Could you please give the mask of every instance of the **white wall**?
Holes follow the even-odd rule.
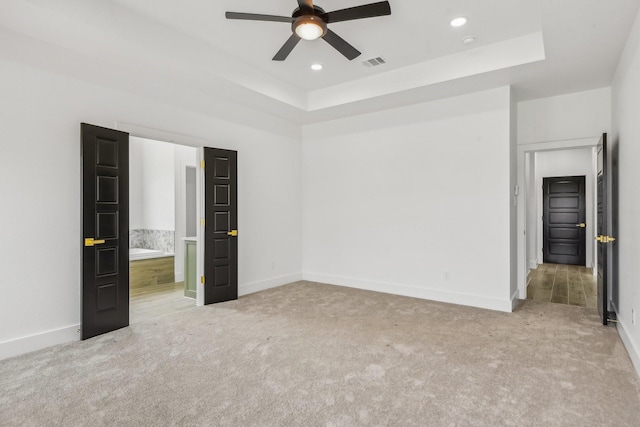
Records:
[[[612,88],[612,105],[613,131],[610,140],[612,144],[611,152],[618,151],[618,188],[619,194],[617,239],[619,270],[618,329],[637,370],[640,375],[640,263],[638,259],[640,252],[640,228],[637,223],[640,216],[640,197],[638,197],[638,185],[640,181],[640,168],[637,163],[640,158],[640,126],[638,125],[640,116],[640,13],[636,18],[635,23],[616,73]],[[635,323],[631,312],[635,311]]]
[[[526,233],[527,241],[526,250],[527,270],[537,268],[538,263],[537,238],[538,219],[537,198],[535,170],[535,152],[526,154],[525,162],[524,166],[525,170],[524,175],[525,180],[524,185],[521,190],[525,192],[525,197],[520,198],[524,201],[526,209]]]
[[[144,228],[143,223],[143,177],[142,173],[143,169],[143,145],[130,142],[129,147],[129,178],[130,182],[129,189],[129,199],[130,205],[129,220],[129,229],[140,229]],[[134,137],[129,138],[134,140]]]
[[[239,236],[239,290],[241,294],[294,281],[301,277],[301,207],[300,141],[285,123],[280,134],[251,126],[252,118],[245,113],[234,122],[187,110],[178,107],[36,69],[0,58],[0,121],[2,128],[0,167],[0,186],[3,205],[12,209],[0,209],[0,223],[4,224],[0,249],[0,293],[0,358],[77,338],[76,330],[80,321],[81,258],[80,176],[80,123],[85,122],[107,127],[118,127],[118,123],[136,124],[149,129],[158,129],[204,141],[210,146],[238,150]],[[256,124],[265,118],[257,115]],[[53,234],[56,238],[42,239]]]
[[[175,230],[175,165],[174,144],[130,136],[130,219],[130,229]]]
[[[141,138],[132,137],[131,143],[143,145],[143,168],[142,172],[143,182],[142,189],[143,229],[175,231],[175,166],[174,145],[168,143]]]
[[[611,116],[611,91],[609,87],[593,90],[522,102],[518,103],[518,144],[525,144],[597,137],[610,130]]]
[[[508,311],[512,308],[510,285],[510,226],[512,195],[510,176],[510,89],[507,87],[458,97],[305,127],[303,137],[303,193],[304,277],[310,280]]]
[[[173,145],[175,156],[175,220],[175,266],[174,266],[176,282],[184,280],[184,242],[183,238],[186,237],[186,166],[197,167],[197,149],[190,147],[178,145]]]
[[[514,89],[510,87],[509,124],[509,186],[510,192],[509,203],[510,215],[509,226],[510,244],[509,248],[510,258],[510,274],[509,278],[510,284],[510,298],[512,301],[512,310],[518,302],[518,284],[517,280],[518,268],[517,256],[518,238],[517,234],[518,212],[518,195],[520,191],[518,185],[517,179],[518,175],[517,166],[517,130],[518,126],[517,105]]]
[[[536,152],[534,156],[535,162],[535,182],[534,186],[535,190],[534,204],[531,208],[532,213],[535,209],[535,220],[530,231],[530,237],[536,236],[536,244],[535,259],[530,261],[542,263],[543,259],[543,230],[542,226],[543,204],[543,178],[569,176],[585,176],[585,216],[586,227],[585,231],[586,239],[586,266],[593,267],[595,224],[594,218],[595,208],[594,198],[595,192],[594,154],[592,148],[580,148],[569,150],[560,150]]]

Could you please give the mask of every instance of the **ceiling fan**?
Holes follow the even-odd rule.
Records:
[[[388,15],[392,14],[389,2],[385,1],[328,12],[326,12],[320,7],[313,4],[313,0],[297,0],[299,7],[294,10],[291,17],[237,12],[226,12],[225,17],[229,19],[280,22],[291,23],[293,33],[273,58],[274,61],[284,61],[301,39],[314,40],[321,37],[348,59],[352,60],[362,53],[331,30],[327,28],[327,24],[339,22]]]

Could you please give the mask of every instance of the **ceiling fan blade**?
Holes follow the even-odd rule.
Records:
[[[309,11],[313,11],[314,9],[314,5],[312,0],[298,0],[298,3],[301,10],[303,10],[305,9]]]
[[[362,54],[350,44],[343,39],[334,32],[329,29],[328,28],[323,38],[323,39],[337,50],[347,58],[347,59],[352,60]]]
[[[228,19],[245,20],[262,21],[285,22],[290,23],[294,20],[292,17],[280,16],[260,14],[247,13],[233,12],[226,12],[224,16]]]
[[[301,39],[294,33],[290,37],[276,54],[273,58],[274,61],[284,61],[288,56]]]
[[[389,15],[391,14],[391,9],[388,1],[384,1],[380,2],[359,6],[324,13],[321,17],[325,22],[330,23],[367,18]]]

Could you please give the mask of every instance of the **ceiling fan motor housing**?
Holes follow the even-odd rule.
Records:
[[[299,7],[294,10],[292,14],[292,18],[297,18],[301,16],[310,16],[308,15],[318,16],[318,17],[326,13],[324,9],[316,5],[313,6],[313,12],[309,9],[303,9]]]

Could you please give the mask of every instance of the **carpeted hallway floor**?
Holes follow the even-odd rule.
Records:
[[[362,425],[401,426],[636,426],[640,424],[640,383],[615,329],[600,326],[594,309],[525,300],[517,312],[509,314],[307,282],[299,282],[217,305],[176,312],[86,341],[67,344],[0,362],[0,426],[82,425],[153,426],[345,426]]]

